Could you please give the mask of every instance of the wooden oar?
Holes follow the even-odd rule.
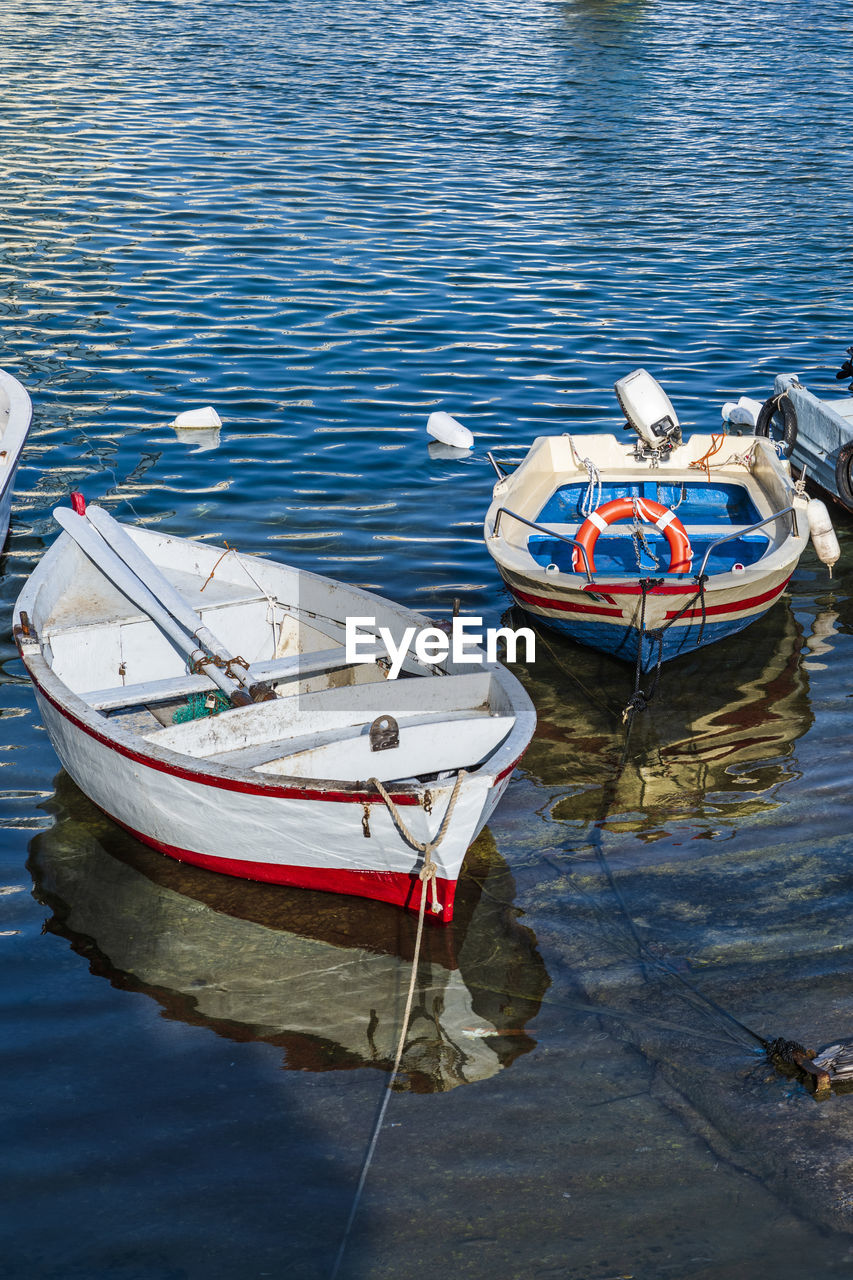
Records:
[[[162,629],[188,658],[192,665],[202,670],[228,697],[234,707],[247,705],[253,701],[249,692],[204,654],[195,641],[104,540],[96,528],[84,518],[67,508],[56,508],[53,513],[56,520],[92,561],[115,585]]]
[[[254,701],[266,700],[276,697],[269,686],[258,683],[253,680],[248,667],[234,658],[162,572],[140,548],[125,529],[105,510],[94,504],[86,508],[85,515],[112,549],[177,622],[241,684],[247,689]]]

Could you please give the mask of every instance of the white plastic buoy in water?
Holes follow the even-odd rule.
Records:
[[[203,408],[185,411],[177,415],[171,424],[176,429],[180,430],[214,428],[218,428],[222,426],[221,418],[213,406],[207,406]]]
[[[763,406],[762,402],[746,396],[740,396],[736,406],[744,415],[749,417],[753,426],[757,424],[759,414]]]
[[[722,417],[724,421],[730,421],[736,425],[755,427],[762,407],[762,403],[746,396],[741,396],[737,402],[726,402],[722,408]]]
[[[474,437],[470,430],[444,411],[435,411],[430,414],[427,424],[427,432],[437,440],[444,444],[461,449],[471,449],[474,444]]]
[[[833,565],[838,561],[840,555],[840,547],[826,506],[821,500],[812,498],[808,502],[807,512],[811,537],[816,553],[821,561],[827,565],[831,577]]]

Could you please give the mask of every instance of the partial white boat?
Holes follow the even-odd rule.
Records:
[[[495,464],[499,476],[485,521],[485,543],[516,602],[544,623],[589,646],[639,664],[642,669],[737,632],[762,616],[780,598],[809,540],[810,499],[795,486],[788,466],[768,439],[696,434],[683,441],[677,415],[663,389],[642,369],[616,383],[617,396],[635,436],[625,442],[612,435],[567,435],[537,438],[521,465],[508,476]]]
[[[820,398],[803,385],[796,375],[780,375],[775,378],[773,395],[764,402],[755,429],[756,435],[767,437],[776,442],[779,450],[788,458],[797,473],[806,473],[811,483],[819,487],[849,512],[853,512],[853,397],[837,398]]]
[[[0,550],[4,545],[9,529],[12,496],[20,455],[30,428],[32,415],[32,403],[26,390],[8,371],[0,370]]]
[[[120,525],[98,507],[55,513],[66,530],[39,563],[15,605],[14,634],[52,743],[68,774],[94,803],[143,842],[179,860],[239,877],[358,895],[419,909],[422,893],[421,868],[433,875],[428,901],[435,919],[451,920],[456,886],[465,851],[488,820],[535,729],[535,712],[521,685],[505,667],[494,663],[426,663],[407,656],[397,679],[391,679],[380,627],[399,641],[408,628],[434,627],[427,618],[361,590],[282,564],[150,530]],[[345,642],[347,617],[377,637],[376,658],[352,661]]]

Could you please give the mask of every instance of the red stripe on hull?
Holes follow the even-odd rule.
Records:
[[[201,769],[192,769],[170,764],[117,742],[112,736],[100,733],[71,712],[46,691],[27,666],[27,671],[35,688],[56,711],[78,729],[110,749],[127,758],[160,772],[204,785],[247,794],[320,802],[367,804],[384,804],[383,797],[376,792],[355,789],[347,791],[276,785],[271,783],[255,784],[211,774]],[[418,806],[421,802],[420,795],[410,792],[389,792],[396,806]],[[495,786],[513,772],[527,750],[526,746],[518,757],[493,778],[491,786]]]
[[[772,603],[783,591],[787,585],[789,578],[782,583],[761,595],[738,601],[723,604],[706,606],[704,616],[708,617],[729,614],[733,618],[738,614],[765,603]],[[681,616],[686,619],[694,619],[703,617],[703,611],[701,607],[687,611]],[[666,618],[676,617],[678,610],[667,611]]]
[[[602,606],[584,604],[538,596],[521,591],[516,586],[510,586],[511,593],[519,600],[540,607],[555,610],[590,615],[597,615],[622,618],[622,610],[618,608],[609,608]]]
[[[421,882],[418,875],[390,872],[346,871],[330,868],[315,868],[212,857],[166,844],[144,834],[108,815],[116,823],[142,843],[178,861],[237,878],[286,886],[332,892],[371,899],[418,911],[421,899]],[[436,923],[447,924],[452,920],[457,881],[436,877],[436,891],[443,909],[440,915],[431,911],[432,891],[428,889],[427,910],[425,914]]]
[[[511,591],[518,600],[542,608],[563,612],[619,618],[623,617],[622,609],[582,604],[569,601],[530,594],[511,586]],[[787,586],[789,579],[785,579],[781,584],[760,595],[716,605],[707,605],[704,611],[705,617],[729,614],[733,616],[775,600]],[[582,588],[606,594],[638,595],[641,589],[638,584],[615,585],[609,584],[601,586],[593,585]],[[685,594],[689,591],[694,594],[699,589],[695,583],[688,588],[676,587],[653,588],[648,594]],[[686,619],[701,617],[704,613],[700,607],[680,615]],[[680,612],[677,608],[666,612],[666,619],[674,617]]]
[[[642,590],[639,582],[618,583],[601,583],[597,582],[585,583],[581,589],[592,594],[613,595],[639,595]],[[688,595],[694,593],[698,589],[695,581],[685,583],[657,585],[647,590],[647,595]]]

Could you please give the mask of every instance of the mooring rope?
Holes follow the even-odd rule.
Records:
[[[604,789],[604,795],[599,817],[593,823],[590,841],[601,871],[626,922],[637,952],[637,958],[644,964],[648,963],[675,980],[691,995],[692,1001],[712,1010],[727,1022],[768,1051],[772,1043],[753,1030],[682,976],[677,970],[654,953],[640,935],[626,901],[617,883],[603,847],[602,832],[615,799],[621,777],[627,763],[630,728],[629,724],[619,764]]]
[[[428,867],[432,869],[429,875],[432,887],[432,911],[437,914],[442,910],[437,896],[435,864],[431,860],[431,855],[440,845],[445,837],[461,788],[462,783],[467,774],[466,769],[460,769],[445,813],[436,835],[432,841],[424,842],[418,841],[406,825],[393,799],[378,778],[373,777],[368,780],[379,792],[399,832],[407,843],[413,848],[424,855],[424,863],[420,873],[423,880]]]
[[[434,884],[436,869],[428,852],[420,873],[422,889],[411,974],[405,1010],[393,1068],[387,1083],[360,1174],[349,1216],[330,1276],[330,1280],[336,1280],[346,1249],[359,1206],[369,1170],[375,1151],[394,1083],[398,1074],[407,1035],[418,971],[427,896],[427,886],[430,879]]]
[[[425,856],[419,874],[422,886],[417,928],[408,993],[394,1063],[384,1091],[382,1100],[360,1174],[348,1220],[329,1280],[336,1280],[354,1223],[393,1087],[398,1075],[408,1031],[418,973],[428,888],[432,890],[432,910],[437,913],[442,909],[437,897],[436,884],[437,867],[431,855],[443,841],[467,770],[460,769],[447,808],[434,840],[427,842],[418,842],[405,824],[393,799],[379,780],[374,777],[369,780],[381,795],[400,833],[406,841]]]
[[[708,575],[702,574],[697,577],[698,587],[696,593],[661,627],[645,632],[645,609],[647,593],[662,583],[663,579],[648,578],[639,580],[642,595],[641,604],[634,691],[622,714],[623,724],[627,724],[627,735],[630,736],[633,714],[647,708],[657,688],[663,660],[663,645],[666,631],[684,616],[698,601],[701,609],[701,623],[696,648],[702,645],[707,618],[705,587]],[[641,688],[643,644],[646,638],[658,645],[657,661],[651,687],[647,694]]]
[[[721,450],[726,439],[726,434],[716,434],[712,433],[711,438],[712,443],[708,450],[701,458],[689,464],[690,468],[704,468],[709,481],[710,481],[710,459],[714,456]]]

